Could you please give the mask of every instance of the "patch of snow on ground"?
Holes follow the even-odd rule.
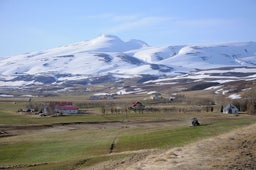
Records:
[[[222,84],[235,81],[237,80],[233,79],[228,79],[222,80],[224,79],[217,79],[219,80],[207,81],[210,82],[216,82]]]
[[[18,81],[6,82],[0,81],[0,86],[6,87],[10,87],[23,86],[28,85],[35,84],[34,81]]]
[[[9,98],[14,97],[14,95],[2,94],[1,93],[0,98]]]
[[[256,68],[237,68],[233,69],[233,72],[238,72],[251,73],[255,73],[256,72]]]
[[[143,90],[144,89],[139,88],[135,88],[134,91],[126,91],[126,89],[122,89],[116,92],[116,94],[122,95],[125,94],[139,94],[148,93]]]
[[[170,81],[175,79],[173,78],[162,78],[155,80],[150,80],[142,83],[144,84],[153,83],[157,83],[155,84],[161,83],[165,81]],[[171,82],[174,84],[175,84],[175,82]]]
[[[233,99],[240,99],[241,98],[240,94],[231,94],[233,95],[229,95],[228,98]]]
[[[221,88],[223,86],[214,86],[210,87],[205,89],[205,90],[209,90]]]
[[[245,88],[247,89],[242,89],[242,91],[248,91],[252,89],[250,88]]]
[[[220,94],[224,95],[230,91],[228,90],[218,89],[220,90],[215,91],[215,94]]]
[[[151,91],[146,94],[153,94],[158,92],[156,91]]]
[[[178,83],[176,82],[171,82],[167,83],[161,82],[163,83],[160,82],[155,84],[160,85],[173,85]]]
[[[36,97],[38,96],[30,95],[20,95],[23,97]]]

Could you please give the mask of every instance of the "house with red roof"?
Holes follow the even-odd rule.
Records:
[[[54,111],[55,113],[66,114],[77,114],[79,110],[79,108],[75,106],[74,106],[72,102],[53,102],[52,104],[54,107]]]

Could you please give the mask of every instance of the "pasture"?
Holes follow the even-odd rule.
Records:
[[[181,146],[208,137],[218,135],[249,124],[255,123],[256,117],[251,115],[241,114],[239,116],[225,115],[220,113],[218,107],[214,106],[213,112],[205,112],[205,106],[189,105],[178,103],[161,103],[145,102],[147,106],[154,108],[154,110],[146,111],[142,113],[126,112],[111,113],[109,108],[119,106],[124,107],[128,106],[132,98],[109,101],[103,101],[93,102],[80,97],[72,97],[66,100],[74,101],[85,113],[71,116],[45,117],[41,117],[37,115],[17,112],[19,108],[27,104],[27,100],[7,100],[0,102],[0,168],[39,169],[77,169],[88,168],[97,164],[109,161],[120,161],[124,158],[140,154],[146,154],[154,150],[159,150]],[[198,127],[191,127],[191,118],[197,117],[202,125]],[[52,99],[36,98],[33,102],[43,102],[47,100],[61,100],[60,98]],[[101,112],[104,105],[106,112]]]

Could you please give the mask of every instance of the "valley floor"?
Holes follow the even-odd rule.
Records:
[[[175,148],[169,150],[161,151],[147,151],[147,154],[142,154],[139,156],[131,158],[128,158],[118,163],[116,162],[111,165],[104,164],[104,167],[97,167],[97,169],[103,169],[107,168],[122,170],[151,170],[158,169],[171,170],[177,169],[181,170],[200,169],[228,169],[232,170],[237,169],[249,170],[256,169],[256,124],[253,124],[246,127],[240,128],[228,133],[216,136],[201,140],[183,147]]]

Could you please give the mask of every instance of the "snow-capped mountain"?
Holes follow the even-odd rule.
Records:
[[[162,63],[172,63],[172,65],[184,65],[189,68],[197,68],[202,69],[222,67],[233,66],[256,66],[256,42],[247,42],[245,43],[229,43],[225,44],[205,45],[201,45],[185,46],[179,50],[179,52],[174,56],[167,59]]]
[[[0,86],[15,86],[39,84],[59,84],[70,81],[78,81],[95,78],[104,77],[103,79],[134,77],[143,75],[164,76],[171,76],[178,75],[192,71],[204,69],[224,67],[245,66],[252,66],[256,67],[256,42],[232,43],[209,45],[200,45],[156,47],[149,46],[145,42],[138,40],[131,40],[127,42],[122,41],[119,37],[110,35],[103,35],[95,39],[76,43],[47,50],[39,52],[33,52],[7,58],[0,60]]]

